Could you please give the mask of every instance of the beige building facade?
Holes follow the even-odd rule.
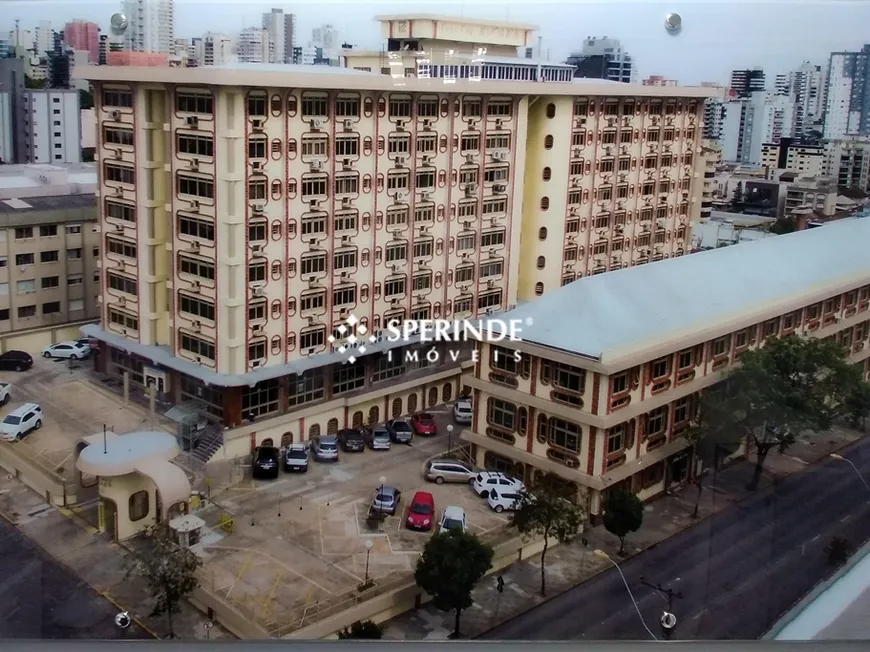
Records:
[[[700,393],[716,385],[748,349],[762,345],[767,337],[791,334],[835,339],[870,379],[870,271],[863,242],[870,236],[870,220],[848,220],[817,229],[704,252],[623,273],[583,279],[504,315],[504,319],[533,320],[534,325],[524,330],[521,343],[481,345],[480,360],[467,384],[473,388],[475,411],[472,428],[461,437],[473,445],[477,464],[506,472],[532,483],[543,472],[552,471],[586,495],[590,515],[599,516],[607,491],[630,490],[646,501],[692,476],[695,463],[683,434],[696,418]]]
[[[700,182],[694,182],[700,105],[707,89],[642,87],[619,84],[529,83],[520,81],[409,79],[331,68],[257,65],[223,69],[93,67],[86,72],[96,89],[104,279],[102,327],[88,331],[105,345],[98,360],[107,373],[127,374],[135,387],[155,384],[167,402],[193,402],[227,428],[224,450],[241,455],[266,439],[288,441],[407,414],[457,396],[465,361],[443,356],[435,362],[390,354],[384,331],[390,321],[412,319],[471,319],[512,309],[516,304],[573,278],[685,253],[690,223],[699,210]],[[356,359],[347,364],[343,347],[352,347]],[[368,339],[353,339],[363,326]]]

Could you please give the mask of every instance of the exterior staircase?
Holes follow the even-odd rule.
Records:
[[[192,452],[192,457],[204,466],[215,453],[224,444],[223,433],[223,429],[218,425],[210,425],[202,435],[197,439]]]

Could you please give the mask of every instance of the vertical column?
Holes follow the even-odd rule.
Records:
[[[240,425],[243,419],[242,410],[242,387],[228,387],[223,389],[222,393],[223,411],[223,425],[226,427],[234,427]]]

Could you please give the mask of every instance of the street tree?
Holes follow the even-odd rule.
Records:
[[[603,517],[603,525],[608,532],[619,538],[620,544],[619,555],[624,555],[624,539],[629,533],[637,531],[641,527],[643,520],[643,505],[639,498],[633,493],[626,491],[621,491],[610,494],[605,503]]]
[[[472,592],[475,587],[492,566],[493,550],[471,534],[456,529],[434,535],[426,544],[417,564],[414,575],[416,584],[433,598],[433,603],[439,610],[455,612],[455,620],[453,638],[459,638],[461,613],[473,605]]]
[[[852,427],[863,430],[866,425],[866,420],[870,415],[870,382],[859,380],[846,396],[843,407],[843,410]]]
[[[177,543],[172,530],[165,524],[160,524],[148,531],[146,549],[133,562],[128,573],[137,575],[146,580],[150,595],[154,602],[151,616],[167,615],[170,638],[175,638],[173,626],[173,615],[180,611],[182,601],[194,591],[199,585],[196,575],[202,563],[200,558],[187,547]]]
[[[546,583],[545,560],[549,545],[551,540],[564,545],[571,543],[580,532],[584,521],[585,513],[563,481],[555,474],[547,473],[533,489],[523,492],[516,508],[511,517],[511,525],[526,537],[533,536],[542,537],[544,542],[540,560],[541,595],[546,596]]]
[[[743,182],[738,181],[733,190],[731,200],[732,205],[736,207],[738,205],[743,202],[744,198]]]
[[[723,388],[717,394],[714,414],[701,418],[723,436],[730,439],[747,438],[755,444],[757,462],[747,489],[757,489],[767,456],[774,448],[784,453],[796,440],[796,435],[805,431],[819,432],[828,429],[834,416],[842,411],[847,397],[861,381],[858,368],[849,363],[841,346],[834,341],[790,335],[768,338],[761,347],[745,351],[740,358],[740,364],[728,374]]]
[[[346,627],[338,632],[338,639],[372,639],[377,640],[382,638],[383,630],[381,626],[370,620],[364,621],[356,621],[350,627]]]

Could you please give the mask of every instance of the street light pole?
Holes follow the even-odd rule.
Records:
[[[365,576],[364,583],[358,588],[362,591],[368,589],[371,585],[371,581],[369,575],[369,569],[370,555],[371,551],[374,546],[374,542],[370,539],[366,539],[365,543],[366,551]]]
[[[446,427],[448,438],[447,452],[449,453],[452,448],[452,435],[454,430],[454,426],[452,424],[448,424]]]
[[[597,549],[592,552],[595,555],[611,562],[618,572],[624,584],[628,594],[634,606],[643,627],[653,640],[658,641],[658,639],[649,628],[645,622],[645,621],[628,583],[618,563],[611,558],[607,553],[599,549]]]
[[[829,457],[836,460],[845,462],[851,466],[855,473],[862,482],[866,488],[870,491],[870,485],[853,462],[850,460],[840,455],[835,453],[830,453]]]

